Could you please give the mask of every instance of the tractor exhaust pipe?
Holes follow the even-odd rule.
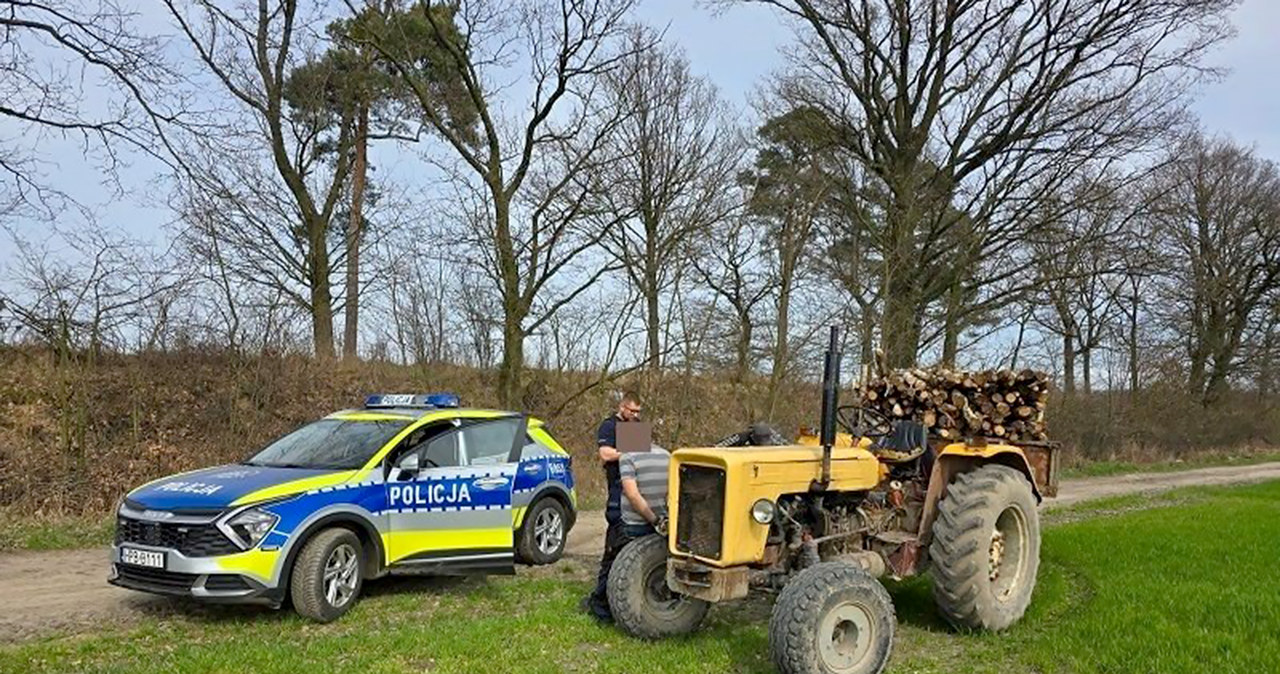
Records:
[[[825,356],[820,427],[820,439],[823,449],[821,478],[810,484],[811,491],[823,491],[827,489],[831,478],[831,458],[836,436],[836,413],[838,402],[839,371],[841,358],[840,345],[840,332],[838,326],[831,326],[830,331],[829,346]]]

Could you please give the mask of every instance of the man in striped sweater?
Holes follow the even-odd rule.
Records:
[[[622,523],[626,541],[656,532],[665,533],[665,526],[656,526],[665,522],[667,514],[668,476],[670,453],[654,444],[648,452],[630,452],[622,454],[619,459],[619,473],[622,490],[621,509]]]

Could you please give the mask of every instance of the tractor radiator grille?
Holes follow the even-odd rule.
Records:
[[[725,489],[725,473],[722,469],[686,464],[679,467],[678,516],[676,526],[676,542],[677,550],[711,559],[721,558],[724,517]]]

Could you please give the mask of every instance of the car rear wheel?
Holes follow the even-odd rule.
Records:
[[[307,541],[295,561],[291,578],[290,592],[295,612],[315,622],[328,623],[344,615],[358,599],[363,581],[361,562],[363,555],[362,545],[354,533],[344,528],[332,528],[321,531]]]
[[[564,505],[553,497],[544,497],[535,502],[526,513],[517,541],[517,551],[522,562],[534,565],[542,565],[554,563],[563,556],[568,530],[568,516]]]

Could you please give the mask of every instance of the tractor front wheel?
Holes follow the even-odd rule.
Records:
[[[878,674],[886,666],[891,650],[896,623],[892,600],[882,585],[860,566],[847,562],[833,561],[816,564],[796,574],[782,590],[775,604],[769,626],[769,645],[772,661],[781,674]]]
[[[632,540],[618,553],[608,577],[608,600],[615,623],[632,636],[648,639],[656,639],[693,632],[701,624],[709,609],[709,602],[671,592],[666,583],[667,555],[667,537],[655,534]]]
[[[929,547],[935,601],[944,618],[956,628],[1001,631],[1020,619],[1029,605],[1039,569],[1040,531],[1037,508],[1031,485],[1021,472],[1004,465],[988,464],[955,477],[938,505],[938,517],[932,528],[932,540]]]

